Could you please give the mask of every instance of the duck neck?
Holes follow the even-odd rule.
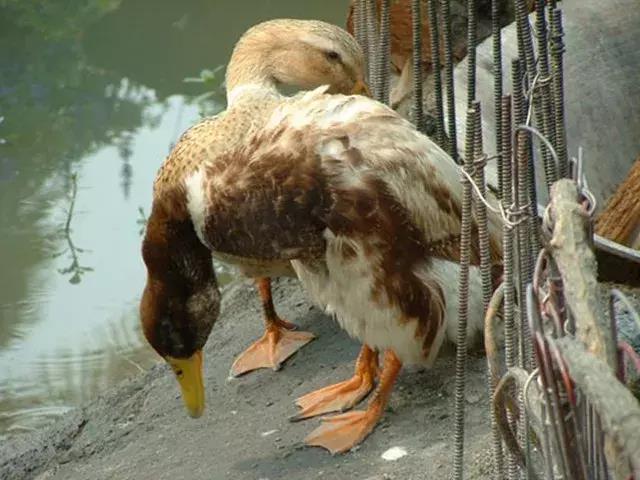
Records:
[[[182,203],[170,198],[155,201],[148,221],[143,246],[143,253],[150,277],[154,277],[170,283],[176,283],[194,292],[205,285],[213,285],[217,287],[216,277],[213,269],[210,250],[201,242],[196,233],[193,222]]]
[[[140,305],[141,322],[145,336],[160,355],[186,359],[202,348],[219,313],[220,295],[209,249],[202,244],[196,234],[192,221],[184,209],[156,200],[148,221],[142,251],[148,274]]]
[[[227,104],[231,107],[236,100],[246,93],[259,92],[263,94],[277,94],[278,79],[276,78],[274,64],[274,47],[268,43],[258,44],[250,39],[243,39],[236,45],[227,68],[226,77]]]

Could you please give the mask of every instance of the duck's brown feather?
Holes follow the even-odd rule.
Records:
[[[416,133],[410,124],[383,106],[364,99],[308,94],[308,100],[276,111],[266,126],[242,145],[229,151],[205,169],[207,206],[204,236],[213,251],[254,259],[322,261],[325,249],[325,231],[345,239],[343,255],[346,263],[354,253],[348,249],[353,240],[364,247],[376,272],[372,298],[398,306],[406,320],[419,318],[418,336],[432,340],[443,322],[444,300],[437,284],[418,277],[416,269],[433,257],[459,262],[460,190],[458,178],[445,175],[443,171],[455,172],[455,167],[438,165],[425,149],[442,159],[451,160],[423,137]],[[472,264],[479,264],[479,244],[475,225],[472,246]],[[495,231],[492,235],[492,258],[500,258],[499,237]]]

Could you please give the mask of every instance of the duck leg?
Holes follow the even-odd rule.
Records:
[[[296,421],[322,414],[337,411],[344,411],[350,409],[363,399],[373,388],[378,369],[378,362],[377,353],[365,344],[362,348],[356,361],[355,372],[351,379],[314,391],[297,399],[296,404],[303,410],[290,420]]]
[[[380,382],[365,411],[354,411],[324,418],[321,425],[305,438],[306,445],[323,447],[333,454],[346,452],[363,441],[373,430],[381,417],[387,404],[398,374],[402,366],[401,362],[392,350],[386,350],[384,358],[383,367],[380,377]]]
[[[271,283],[269,278],[258,278],[256,282],[262,300],[265,323],[265,334],[247,349],[236,359],[231,368],[231,375],[238,376],[258,368],[271,368],[277,371],[283,362],[299,349],[316,337],[310,332],[294,332],[297,326],[278,317],[273,304],[271,289]]]

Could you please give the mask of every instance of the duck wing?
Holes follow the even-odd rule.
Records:
[[[241,145],[200,169],[190,183],[192,192],[202,189],[206,207],[202,214],[192,212],[192,217],[200,219],[202,235],[213,250],[248,258],[288,260],[323,255],[328,230],[333,235],[359,239],[383,249],[409,249],[416,254],[411,256],[417,262],[422,255],[431,255],[454,260],[459,251],[452,243],[460,235],[461,193],[458,167],[436,144],[415,130],[413,125],[382,104],[361,96],[326,95],[322,88],[297,97],[277,108],[261,130],[247,138]]]

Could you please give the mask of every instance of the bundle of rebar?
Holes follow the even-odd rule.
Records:
[[[565,127],[562,12],[555,1],[535,0],[534,30],[528,15],[531,0],[513,0],[519,56],[511,64],[512,91],[504,94],[500,16],[503,1],[491,0],[496,151],[487,156],[482,145],[482,107],[476,98],[477,1],[467,0],[467,106],[465,148],[460,159],[457,150],[451,14],[451,0],[427,0],[427,17],[429,22],[436,119],[435,139],[459,164],[463,189],[460,249],[459,308],[454,411],[453,480],[464,478],[464,400],[467,356],[466,321],[469,306],[468,287],[472,222],[477,222],[483,284],[487,362],[487,387],[491,397],[492,453],[495,479],[640,479],[640,405],[628,387],[630,372],[640,377],[640,356],[626,332],[635,327],[640,339],[640,316],[620,290],[611,290],[609,312],[601,306],[598,295],[592,225],[595,201],[584,179],[582,157],[569,160]],[[380,29],[371,40],[372,20],[376,18],[374,1],[358,0],[356,7],[356,35],[368,55],[376,98],[388,103],[389,49],[389,1],[381,1]],[[424,104],[421,67],[421,1],[411,0],[414,80],[412,118],[422,131]],[[492,294],[489,258],[487,207],[502,216],[503,283]],[[490,201],[482,169],[489,158],[498,160],[498,198]],[[550,201],[541,220],[539,216],[535,169],[541,167]],[[504,331],[504,347],[496,341],[499,323]]]

